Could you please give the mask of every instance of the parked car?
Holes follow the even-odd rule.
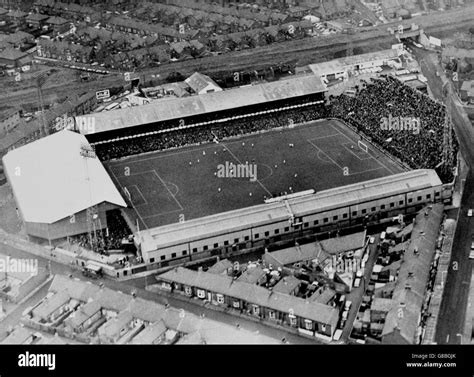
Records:
[[[345,323],[346,319],[347,321],[348,315],[349,312],[345,310],[342,314],[342,319]]]
[[[469,209],[467,215],[468,217],[472,217],[473,215],[473,209]]]
[[[342,331],[341,329],[337,329],[334,334],[333,336],[333,340],[335,341],[339,341],[342,335]]]
[[[345,302],[345,310],[348,311],[349,311],[352,305],[352,302],[348,300],[348,301]]]
[[[361,278],[356,278],[354,282],[354,287],[356,288],[360,287],[361,282]]]

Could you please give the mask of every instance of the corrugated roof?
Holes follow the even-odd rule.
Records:
[[[61,131],[9,152],[3,159],[3,164],[7,176],[11,185],[24,220],[28,222],[48,223],[50,224],[82,211],[90,207],[106,202],[125,208],[126,204],[99,159],[86,159],[80,155],[81,145],[89,145],[84,136],[70,131]]]
[[[80,131],[85,134],[105,132],[168,120],[181,118],[259,104],[289,98],[323,92],[326,88],[318,76],[309,75],[268,83],[209,93],[183,98],[164,99],[142,106],[97,113],[81,116],[81,118],[94,118],[96,127],[92,131],[82,127]]]
[[[167,225],[140,231],[138,237],[143,252],[153,251],[162,248],[222,234],[234,230],[248,229],[272,222],[288,220],[288,210],[282,201],[269,204],[263,204],[190,220],[186,222]],[[358,204],[367,201],[427,188],[440,186],[441,182],[435,170],[422,169],[407,172],[323,191],[310,195],[298,198],[289,199],[288,202],[291,207],[295,217],[303,216],[345,206]]]

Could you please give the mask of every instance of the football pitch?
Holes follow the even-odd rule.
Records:
[[[265,199],[285,193],[294,193],[311,189],[319,191],[399,173],[406,170],[368,144],[359,145],[360,137],[337,120],[323,120],[283,130],[275,130],[212,143],[166,151],[133,156],[106,164],[121,192],[133,205],[132,213],[138,220],[140,229],[155,227],[264,203]],[[244,172],[252,174],[235,174],[242,166],[250,166],[254,169],[240,169],[240,173]]]

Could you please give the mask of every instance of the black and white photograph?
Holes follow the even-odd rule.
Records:
[[[474,84],[474,0],[0,0],[0,376],[470,376],[474,376]]]

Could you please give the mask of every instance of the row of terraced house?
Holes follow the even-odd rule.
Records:
[[[335,307],[310,301],[291,295],[273,291],[257,285],[237,280],[230,276],[214,274],[200,270],[196,271],[184,268],[178,267],[156,277],[159,289],[176,294],[203,301],[224,309],[231,309],[238,313],[250,316],[269,324],[292,328],[298,333],[316,337],[327,341],[331,340],[336,328],[339,316],[339,310]]]

